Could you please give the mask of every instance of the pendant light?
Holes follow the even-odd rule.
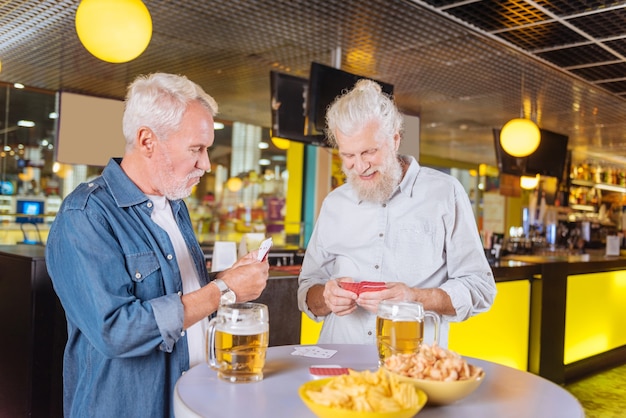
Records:
[[[289,140],[277,137],[272,137],[271,140],[275,147],[282,150],[287,150],[290,146],[290,142]]]
[[[538,185],[539,183],[539,179],[540,175],[538,173],[535,177],[525,176],[521,176],[520,179],[520,187],[523,189],[527,190],[531,190],[535,189]]]
[[[531,120],[524,117],[523,108],[523,103],[520,112],[520,117],[512,119],[505,124],[502,129],[500,135],[500,143],[504,151],[515,157],[525,157],[531,154],[538,148],[540,141],[540,131],[536,123]],[[521,92],[522,98],[524,89],[524,78],[522,74]]]
[[[78,38],[86,49],[94,56],[104,61],[112,63],[122,63],[130,61],[138,57],[147,47],[150,41],[152,33],[152,22],[150,14],[147,8],[141,0],[82,0],[76,10],[75,25]]]

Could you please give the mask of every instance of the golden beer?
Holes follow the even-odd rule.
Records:
[[[385,359],[395,354],[415,353],[419,351],[419,348],[424,338],[424,320],[428,317],[433,321],[434,327],[434,339],[438,344],[438,339],[440,320],[438,313],[430,311],[425,311],[422,304],[418,302],[384,300],[379,303],[376,320],[376,331],[377,345],[379,357],[379,365],[383,365]]]
[[[243,382],[254,382],[262,380],[267,348],[269,344],[269,322],[267,306],[259,303],[235,303],[220,306],[215,316],[209,323],[206,336],[206,359],[211,368],[217,370],[220,379],[234,383]]]
[[[376,331],[379,360],[381,364],[387,358],[394,354],[414,353],[417,352],[423,340],[424,328],[424,322],[413,319],[409,320],[395,319],[376,317]]]
[[[221,378],[233,382],[257,381],[263,379],[263,370],[269,339],[269,330],[265,327],[261,327],[256,333],[241,335],[236,335],[224,330],[217,329],[215,332],[215,354],[218,372]]]

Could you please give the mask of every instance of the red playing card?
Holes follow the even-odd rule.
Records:
[[[309,371],[312,376],[316,378],[330,377],[345,374],[349,374],[349,370],[348,368],[335,365],[329,365],[327,366],[310,366]]]
[[[384,289],[386,288],[386,284],[382,282],[377,282],[365,281],[360,283],[360,290],[359,294],[365,292],[379,291]]]
[[[340,285],[342,288],[353,292],[358,294],[360,289],[360,284],[355,282],[341,282]]]
[[[365,281],[361,282],[341,282],[340,285],[342,288],[353,292],[359,295],[364,292],[378,291],[382,290],[386,288],[386,284],[382,282]]]
[[[378,282],[366,281],[362,281],[364,282],[360,282],[360,286],[363,287],[383,288],[386,288],[386,284],[383,282]]]

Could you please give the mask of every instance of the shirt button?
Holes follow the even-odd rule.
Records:
[[[90,182],[88,185],[88,187],[93,187],[94,185],[94,184]]]
[[[383,237],[385,235],[383,233],[379,233],[379,237]]]
[[[136,271],[135,276],[136,279],[140,279],[141,277],[141,273],[137,272]]]
[[[181,333],[181,337],[184,337],[185,335],[185,331],[182,331]]]
[[[178,291],[177,294],[180,296],[182,296],[182,291]]]
[[[384,202],[382,205],[383,209],[384,208],[387,206]]]
[[[148,208],[151,208],[153,206],[152,202],[148,202],[147,205]]]
[[[172,254],[169,254],[165,257],[169,260],[172,260],[173,258]]]
[[[375,265],[374,267],[375,269],[379,269],[379,265]]]
[[[372,335],[372,331],[368,331],[368,335],[371,336]]]

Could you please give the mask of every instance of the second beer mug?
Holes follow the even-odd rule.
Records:
[[[434,339],[438,344],[438,339],[440,320],[439,315],[434,312],[429,311],[425,311],[422,304],[418,302],[382,301],[379,303],[376,321],[376,330],[377,344],[379,356],[379,364],[383,364],[384,360],[394,354],[401,353],[412,353],[417,352],[424,337],[424,321],[426,317],[432,318],[434,325]]]
[[[255,303],[234,303],[220,306],[215,317],[210,321],[207,331],[206,345],[207,361],[212,368],[217,370],[219,378],[234,383],[259,381],[263,379],[263,371],[269,339],[269,317],[267,305]]]

